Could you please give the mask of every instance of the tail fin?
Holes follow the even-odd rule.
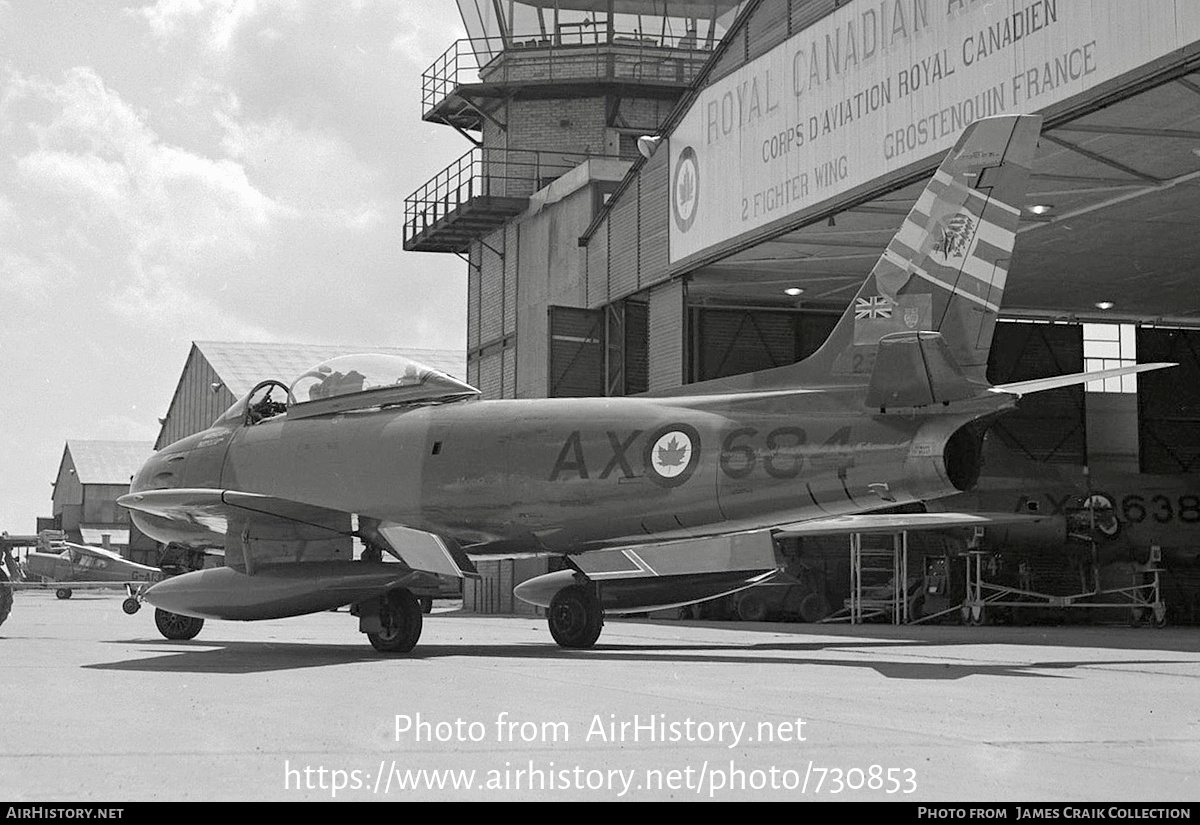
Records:
[[[1031,164],[1042,122],[1039,116],[1003,116],[976,121],[968,126],[935,174],[824,345],[800,365],[804,377],[872,375],[881,337],[901,332],[930,331],[939,333],[954,363],[969,382],[983,384],[994,327],[999,312]]]

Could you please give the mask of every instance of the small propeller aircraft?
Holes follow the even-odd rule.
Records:
[[[0,594],[0,624],[7,616],[6,606],[11,610],[11,594],[13,590],[41,589],[54,589],[58,599],[70,599],[75,590],[89,590],[125,588],[127,596],[123,603],[123,610],[130,615],[140,610],[140,597],[148,586],[163,579],[165,574],[158,568],[134,562],[109,549],[60,541],[47,550],[29,552],[25,559],[23,576],[12,575],[12,583],[0,572],[0,589],[8,592]]]
[[[821,349],[797,364],[636,397],[481,401],[477,389],[404,359],[369,354],[331,359],[288,383],[265,380],[215,421],[211,428],[164,448],[142,467],[122,500],[140,529],[160,541],[225,548],[225,566],[173,577],[151,587],[144,597],[159,609],[182,617],[251,620],[294,616],[349,605],[375,649],[385,652],[409,652],[421,636],[422,613],[412,589],[432,575],[473,576],[472,557],[538,553],[560,555],[568,568],[527,582],[519,595],[546,607],[551,635],[564,648],[590,648],[601,632],[605,613],[632,612],[699,602],[764,581],[779,569],[771,533],[778,528],[853,531],[884,520],[897,529],[954,522],[949,514],[881,515],[872,511],[951,495],[971,487],[979,474],[982,437],[991,419],[1014,406],[1021,394],[1161,366],[1148,365],[1000,386],[988,385],[985,370],[1041,120],[1033,116],[1007,116],[977,121],[964,131]],[[354,560],[353,537],[368,549]]]
[[[45,582],[61,584],[56,589],[56,596],[60,599],[70,599],[73,589],[93,589],[127,583],[146,584],[160,581],[164,576],[159,568],[137,563],[123,557],[114,551],[103,548],[63,541],[64,549],[58,553],[37,551],[29,552],[26,557],[25,568],[28,576]]]

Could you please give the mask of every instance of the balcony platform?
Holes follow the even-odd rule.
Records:
[[[587,162],[620,160],[609,156],[581,153],[478,147],[465,154],[405,199],[404,246],[405,250],[463,253],[471,240],[490,233],[524,211],[529,204],[530,196]]]
[[[437,210],[431,205],[427,212],[419,214],[413,222],[405,225],[404,250],[409,251],[466,253],[468,249],[470,241],[502,227],[512,218],[522,213],[528,207],[529,197],[478,196],[469,199],[458,205],[446,204],[444,210]]]
[[[479,130],[490,111],[512,95],[528,97],[572,97],[576,86],[580,96],[594,96],[599,88],[635,90],[638,96],[675,97],[692,82],[712,53],[705,48],[681,47],[680,41],[618,34],[610,41],[562,44],[540,38],[517,44],[505,44],[493,38],[459,40],[423,74],[423,120],[444,123],[466,130]]]

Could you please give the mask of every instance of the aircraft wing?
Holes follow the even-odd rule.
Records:
[[[929,512],[900,514],[882,513],[857,514],[818,519],[779,526],[774,532],[777,538],[810,537],[861,533],[895,533],[900,531],[927,530],[1021,524],[1034,524],[1049,517],[1044,516],[1010,513],[970,513]]]
[[[71,548],[85,555],[89,555],[94,557],[113,560],[128,561],[118,553],[104,548],[64,541],[63,546]]]
[[[328,543],[340,543],[343,558],[348,557],[347,543],[356,534],[350,513],[266,495],[230,490],[191,488],[177,488],[130,493],[117,500],[122,506],[150,516],[195,527],[196,542],[225,548],[227,560],[244,561],[248,572],[253,572],[255,554],[268,543],[299,542],[312,545],[299,551],[305,560],[314,560],[314,554],[328,554]],[[388,541],[398,558],[411,569],[456,577],[477,575],[472,563],[455,543],[433,534],[382,521],[375,530]]]

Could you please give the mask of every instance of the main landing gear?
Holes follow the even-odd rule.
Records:
[[[160,608],[155,608],[155,623],[159,631],[166,639],[177,641],[190,640],[196,637],[204,626],[204,619],[172,613]]]
[[[579,585],[571,585],[558,592],[551,601],[547,616],[550,632],[557,643],[564,648],[575,649],[583,649],[592,647],[600,635],[603,625],[603,612],[598,598],[590,588]]]
[[[360,630],[365,633],[374,648],[381,653],[406,653],[414,648],[420,637],[423,625],[422,607],[416,596],[406,588],[398,588],[375,600],[357,605],[353,611],[360,617]]]

